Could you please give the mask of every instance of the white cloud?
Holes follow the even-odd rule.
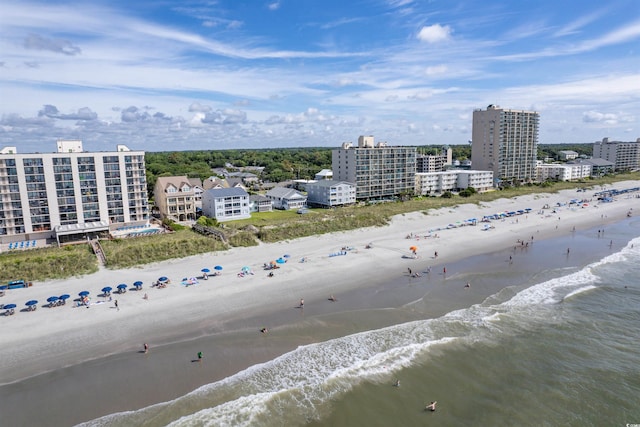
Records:
[[[279,9],[281,5],[280,1],[274,1],[276,2],[269,3],[267,6],[268,9],[272,11],[278,10]]]
[[[451,28],[448,25],[442,26],[439,24],[434,24],[434,25],[422,27],[417,36],[418,40],[432,44],[449,40],[452,32]]]
[[[439,75],[446,73],[448,71],[448,67],[446,65],[440,64],[441,65],[431,66],[427,67],[425,71],[426,75],[430,76]]]

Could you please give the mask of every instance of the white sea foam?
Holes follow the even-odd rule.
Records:
[[[597,289],[597,287],[593,285],[589,285],[575,290],[566,295],[563,299],[563,301],[568,299],[579,294],[589,291],[593,289]]]

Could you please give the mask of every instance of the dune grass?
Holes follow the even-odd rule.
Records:
[[[66,246],[62,248],[43,248],[26,251],[15,251],[4,253],[0,256],[0,284],[12,280],[23,279],[30,281],[52,279],[57,279],[93,273],[98,270],[98,261],[87,244]]]
[[[116,269],[162,261],[169,259],[185,257],[202,253],[217,251],[227,249],[225,245],[218,240],[200,235],[189,229],[185,229],[173,233],[126,239],[117,239],[101,242],[107,261],[106,267]]]

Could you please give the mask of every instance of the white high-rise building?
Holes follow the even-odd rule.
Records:
[[[356,188],[356,200],[379,200],[393,197],[406,193],[413,194],[415,187],[416,159],[416,147],[390,146],[381,142],[374,144],[374,136],[359,136],[357,148],[350,143],[343,143],[341,148],[332,150],[332,160],[333,180],[344,181],[355,184]]]
[[[57,153],[39,153],[19,154],[15,147],[6,147],[0,150],[0,243],[5,243],[36,239],[55,239],[59,241],[79,236],[83,237],[108,230],[122,224],[137,225],[147,224],[149,219],[147,187],[144,155],[144,151],[130,151],[125,145],[118,145],[115,152],[83,152],[81,141],[57,141]]]
[[[474,170],[491,170],[497,180],[511,182],[527,182],[536,180],[536,168],[539,122],[539,112],[504,109],[494,105],[489,105],[486,110],[477,110],[473,112],[472,149],[472,159]]]

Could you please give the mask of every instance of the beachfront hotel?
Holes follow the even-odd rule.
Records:
[[[0,244],[17,243],[32,245],[38,242],[62,242],[89,238],[125,225],[134,227],[148,224],[149,216],[144,151],[132,151],[124,145],[118,145],[115,152],[84,152],[81,141],[58,140],[56,153],[18,153],[16,147],[6,147],[0,150]]]
[[[359,136],[357,147],[349,142],[344,142],[340,148],[332,149],[332,161],[333,179],[337,181],[343,181],[356,184],[356,200],[379,200],[388,199],[404,193],[413,194],[415,189],[416,157],[416,147],[390,146],[383,142],[374,143],[374,136]]]
[[[607,138],[603,138],[603,140],[593,144],[593,157],[603,159],[613,163],[615,171],[635,170],[640,168],[640,137],[634,142],[629,142],[611,141]]]
[[[416,173],[415,180],[415,194],[423,196],[428,195],[435,195],[443,193],[447,191],[460,191],[472,187],[478,192],[485,192],[493,189],[493,171],[451,169],[450,170],[439,172],[423,172]]]
[[[477,109],[473,113],[472,146],[472,160],[474,169],[481,170],[492,170],[497,183],[504,181],[512,183],[517,182],[528,182],[536,180],[536,168],[539,122],[539,112],[530,111],[503,109],[496,105],[489,105],[486,110]]]

